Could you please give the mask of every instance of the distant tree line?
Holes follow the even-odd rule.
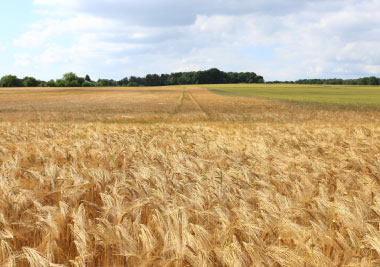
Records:
[[[268,81],[265,83],[270,84],[295,84],[295,82],[293,81],[280,81],[277,80],[273,81]]]
[[[118,81],[111,79],[99,79],[93,82],[87,74],[85,77],[79,77],[74,72],[65,73],[61,79],[45,81],[38,80],[32,77],[26,77],[20,80],[17,76],[11,75],[2,76],[0,83],[0,87],[96,87],[129,86],[154,86],[177,85],[200,84],[216,84],[239,83],[264,83],[264,78],[253,72],[224,72],[214,68],[205,71],[187,72],[180,72],[168,74],[149,74],[144,77],[137,77],[133,76],[124,78]]]
[[[306,79],[298,80],[294,83],[301,84],[320,84],[341,85],[380,85],[380,78],[378,78],[373,76],[371,77],[366,77],[355,79]]]

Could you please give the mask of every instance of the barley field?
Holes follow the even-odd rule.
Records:
[[[281,101],[217,94],[200,87],[159,87],[155,88],[106,88],[82,89],[42,88],[0,89],[0,266],[281,266],[380,266],[380,112],[376,109],[339,108],[314,105],[296,105]]]

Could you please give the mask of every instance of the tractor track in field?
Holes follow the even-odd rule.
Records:
[[[175,110],[174,108],[173,114],[178,114],[180,111],[183,104],[183,102],[185,94],[185,88],[182,92],[181,97],[180,97],[178,105],[176,105]]]
[[[183,88],[182,94],[178,104],[175,108],[173,112],[174,115],[181,114],[195,113],[199,113],[208,120],[210,117],[209,115],[203,108],[195,99],[192,93],[187,88]]]
[[[197,102],[193,95],[190,91],[187,91],[189,95],[189,96],[193,102],[198,108],[207,118],[208,119],[210,119],[210,116],[206,111],[199,103],[198,100]]]

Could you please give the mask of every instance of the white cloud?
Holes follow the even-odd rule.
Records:
[[[32,57],[28,54],[16,54],[15,57],[15,67],[26,68],[31,66],[32,61]]]
[[[251,70],[263,75],[269,80],[280,79],[293,79],[307,77],[352,77],[378,73],[380,66],[380,55],[377,51],[380,41],[380,3],[376,0],[355,1],[351,0],[318,0],[314,1],[288,0],[242,0],[232,1],[214,0],[206,1],[164,0],[160,1],[152,0],[141,1],[133,0],[34,0],[35,7],[39,8],[42,18],[30,26],[28,30],[13,42],[16,46],[33,54],[28,60],[37,65],[51,66],[51,72],[70,68],[77,71],[90,72],[96,76],[121,78],[126,75],[145,74],[149,72],[167,72],[181,70],[203,69],[214,66],[229,71]],[[42,10],[66,14],[60,17],[52,17]],[[22,58],[19,54],[20,63]]]
[[[33,4],[37,6],[45,6],[62,7],[71,8],[75,8],[79,6],[80,0],[34,0]]]
[[[369,73],[370,74],[375,75],[379,76],[378,75],[380,72],[380,64],[376,65],[365,65],[364,67],[365,71]]]
[[[49,18],[38,21],[29,26],[29,31],[25,32],[17,39],[13,42],[16,46],[29,48],[40,47],[48,43],[54,42],[58,38],[62,38],[61,42],[74,37],[82,36],[83,34],[96,33],[106,31],[115,27],[119,26],[111,21],[85,14],[79,14],[66,19],[53,19]]]

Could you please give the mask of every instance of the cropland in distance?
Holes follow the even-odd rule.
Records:
[[[335,85],[312,85],[290,84],[235,84],[233,85],[227,84],[221,85],[203,85],[203,87],[208,88],[217,92],[240,96],[246,96],[273,99],[284,100],[298,102],[317,103],[321,104],[348,105],[352,107],[358,107],[365,106],[376,107],[380,106],[380,93],[379,86]]]
[[[251,94],[258,97],[234,96],[231,88],[225,93],[216,93],[203,87],[220,90],[223,86],[189,86],[185,87],[99,88],[0,88],[0,265],[5,266],[337,266],[380,266],[380,111],[359,101],[367,96],[357,95],[358,102],[326,101],[329,105],[301,105],[283,101],[266,99],[270,93]],[[292,94],[291,98],[271,97],[278,99],[306,101]],[[363,89],[378,94],[371,86]],[[233,85],[241,90],[245,92],[244,85]],[[365,108],[357,108],[357,104],[363,104]],[[299,86],[288,89],[298,91]]]

